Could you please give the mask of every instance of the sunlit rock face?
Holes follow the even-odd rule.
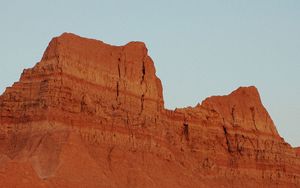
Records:
[[[300,147],[299,147],[295,148],[295,149],[297,156],[299,156],[300,158]]]
[[[293,148],[280,137],[272,120],[262,103],[256,87],[242,87],[226,96],[217,96],[209,97],[197,106],[170,110],[164,108],[161,82],[155,73],[155,68],[144,43],[138,42],[131,42],[123,46],[112,46],[99,41],[80,37],[69,33],[65,33],[50,42],[40,62],[33,68],[24,70],[20,80],[7,89],[0,98],[0,187],[60,187],[64,188],[83,187],[95,188],[100,187],[163,187],[175,187],[300,187],[300,159],[299,148]]]

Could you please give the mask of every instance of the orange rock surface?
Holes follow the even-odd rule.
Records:
[[[299,156],[300,158],[300,147],[296,147],[298,148],[295,148],[297,156]]]
[[[51,41],[40,62],[33,68],[24,70],[19,82],[8,88],[0,98],[0,187],[56,187],[67,188],[126,187],[130,188],[137,187],[187,188],[200,187],[300,187],[300,164],[299,149],[294,149],[280,137],[271,118],[261,102],[259,94],[255,87],[242,87],[226,96],[216,96],[208,98],[196,106],[172,110],[164,109],[161,80],[155,75],[155,68],[144,44],[140,42],[132,42],[122,46],[112,46],[99,41],[80,37],[73,34],[65,33]]]

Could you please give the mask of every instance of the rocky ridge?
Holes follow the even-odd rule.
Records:
[[[0,187],[23,187],[223,187],[300,187],[300,166],[299,149],[294,149],[280,137],[272,120],[262,103],[256,87],[242,87],[226,96],[209,97],[197,106],[172,110],[164,109],[161,80],[156,76],[153,62],[148,55],[146,45],[140,42],[132,42],[122,46],[112,46],[99,41],[80,37],[69,33],[65,33],[50,42],[40,62],[33,68],[24,70],[19,82],[8,88],[0,98]]]

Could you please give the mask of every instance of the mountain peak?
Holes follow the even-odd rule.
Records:
[[[263,133],[272,134],[278,136],[278,133],[274,124],[270,116],[267,111],[263,105],[258,91],[255,86],[251,86],[247,87],[240,87],[228,95],[222,96],[213,96],[206,99],[202,102],[202,106],[206,108],[215,110],[233,127],[241,127],[246,130],[259,131]]]
[[[143,56],[147,55],[148,50],[147,50],[146,46],[143,42],[135,41],[130,42],[123,46],[116,46],[104,43],[103,41],[92,39],[82,37],[72,33],[64,33],[59,36],[52,39],[43,55],[42,60],[47,60],[55,57],[57,58],[60,56],[67,57],[65,56],[71,57],[75,56],[76,57],[80,57],[89,59],[96,58],[96,60],[100,53],[105,53],[105,51],[109,51],[113,54],[113,51],[119,51],[126,48],[128,52],[133,51],[136,53],[133,55]],[[98,60],[103,57],[99,56]]]
[[[251,96],[256,98],[260,98],[260,95],[258,89],[254,86],[246,86],[244,87],[242,86],[232,92],[231,95],[239,96],[237,95],[244,96],[242,95],[246,96],[244,95]]]

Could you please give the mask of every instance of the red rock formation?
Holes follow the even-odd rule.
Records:
[[[161,81],[156,77],[154,65],[144,44],[139,42],[132,42],[124,46],[112,46],[99,41],[88,39],[66,33],[51,41],[40,62],[34,68],[25,70],[20,79],[0,97],[0,187],[7,187],[209,187],[300,187],[300,159],[293,148],[280,137],[272,120],[261,102],[257,89],[253,87],[242,87],[227,96],[210,97],[194,108],[190,107],[172,111],[164,109]]]
[[[297,147],[296,149],[295,147],[296,155],[300,157],[300,147]]]
[[[203,107],[213,110],[217,112],[223,117],[225,121],[229,122],[231,124],[231,128],[235,127],[239,127],[244,130],[251,131],[256,131],[267,134],[271,134],[275,137],[279,137],[275,126],[273,122],[268,113],[262,104],[259,94],[256,88],[254,86],[245,88],[241,87],[227,96],[217,96],[211,97],[202,102]]]

